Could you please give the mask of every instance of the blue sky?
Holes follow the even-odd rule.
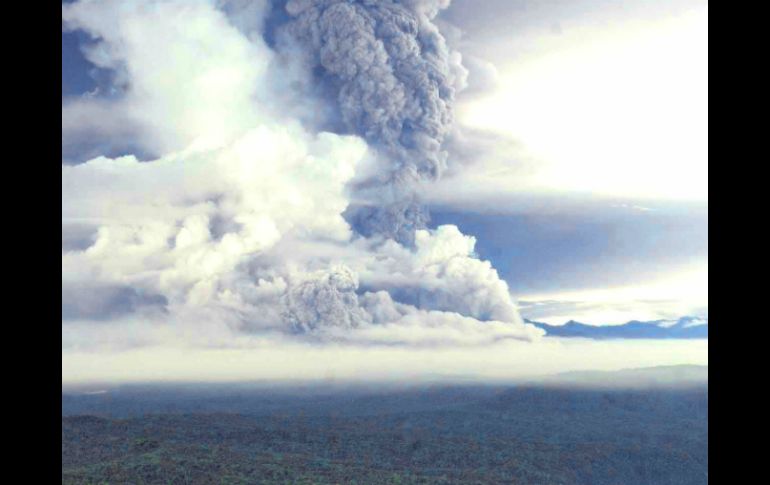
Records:
[[[86,60],[81,51],[81,45],[87,42],[87,37],[80,32],[62,32],[62,97],[69,96],[79,96],[93,90],[96,86],[96,81],[91,73],[95,66]]]
[[[382,189],[350,193],[350,187],[370,185],[391,161],[381,139],[354,139],[365,131],[361,126],[319,134],[344,120],[334,97],[319,96],[317,72],[297,41],[263,40],[262,16],[271,9],[267,3],[144,0],[105,7],[64,1],[62,41],[63,311],[65,318],[63,347],[73,352],[74,372],[86,372],[75,354],[93,344],[103,351],[166,344],[172,334],[193,346],[270,345],[251,341],[288,314],[272,304],[291,300],[294,324],[322,307],[331,321],[365,322],[354,341],[425,346],[535,339],[520,320],[521,316],[559,325],[571,319],[597,324],[708,314],[707,3],[697,0],[618,2],[599,0],[555,1],[455,0],[437,15],[417,7],[410,14],[436,38],[447,82],[458,89],[450,104],[454,122],[440,142],[447,152],[447,169],[439,180],[420,180],[416,191],[431,211],[430,230],[417,237],[414,249],[353,236],[340,213],[349,203],[401,197]],[[703,348],[683,347],[670,354],[636,342],[636,364],[704,361]],[[564,368],[581,367],[577,351],[565,350]],[[303,301],[309,293],[331,295],[329,302]],[[591,347],[612,367],[612,352]],[[542,355],[557,355],[561,344],[550,344]],[[270,16],[279,28],[289,15]],[[307,159],[318,165],[308,177]],[[286,343],[296,352],[305,344]]]
[[[662,204],[656,209],[641,211],[621,207],[593,208],[573,213],[537,214],[494,214],[433,211],[432,217],[435,224],[455,223],[463,232],[477,236],[477,251],[482,258],[490,259],[510,284],[513,293],[523,295],[555,291],[573,291],[597,286],[597,273],[601,274],[600,284],[612,286],[633,284],[641,280],[658,278],[678,269],[702,262],[708,255],[708,237],[707,208],[700,204],[678,204],[673,206]]]

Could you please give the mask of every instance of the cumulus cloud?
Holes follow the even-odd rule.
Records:
[[[266,7],[261,1],[246,5],[231,0],[223,10],[216,9],[212,0],[177,0],[124,2],[88,0],[62,5],[63,30],[82,30],[96,40],[82,47],[85,58],[95,66],[113,74],[112,84],[119,87],[114,94],[67,99],[62,108],[63,138],[68,144],[93,138],[114,144],[116,138],[123,141],[130,136],[133,146],[149,154],[160,155],[191,146],[214,147],[230,141],[246,128],[276,117],[285,107],[271,102],[279,88],[274,83],[271,71],[275,57],[259,35],[248,36],[231,24],[225,12],[241,12],[238,18],[249,19],[249,23],[239,25],[242,29],[257,28]]]
[[[87,59],[99,67],[120,73],[128,86],[124,101],[126,113],[147,128],[145,135],[156,149],[168,150],[186,146],[194,141],[216,143],[259,117],[257,106],[251,100],[267,67],[270,56],[266,46],[262,43],[250,42],[229,25],[224,15],[204,1],[171,1],[165,2],[81,2],[63,7],[62,18],[66,28],[84,30],[101,40],[85,51]]]
[[[527,325],[512,325],[508,322],[491,320],[479,325],[479,320],[455,312],[445,311],[426,310],[393,301],[389,293],[384,291],[373,293],[366,293],[363,297],[363,304],[371,318],[378,325],[369,325],[352,335],[352,340],[369,341],[394,344],[439,345],[443,344],[462,345],[476,345],[489,344],[505,339],[524,340],[536,340],[541,334],[537,328]]]
[[[166,296],[172,305],[202,305],[222,297],[224,278],[233,274],[249,255],[265,251],[285,237],[347,240],[351,233],[341,214],[347,204],[342,192],[356,162],[367,149],[361,140],[325,133],[314,137],[297,130],[262,127],[248,132],[230,146],[220,150],[175,154],[144,164],[131,157],[116,159],[99,158],[79,165],[62,167],[63,213],[65,219],[93,221],[99,224],[94,243],[85,250],[64,253],[62,274],[65,279],[81,277],[141,286]]]
[[[98,101],[114,108],[141,128],[131,132],[135,143],[160,154],[142,161],[135,155],[93,158],[62,166],[62,221],[63,346],[70,348],[122,348],[184,341],[194,346],[251,347],[262,338],[313,340],[392,345],[478,345],[506,339],[535,340],[543,332],[523,323],[505,285],[489,262],[476,259],[473,239],[449,224],[431,230],[410,226],[411,245],[350,225],[345,215],[363,180],[384,176],[378,187],[391,192],[390,203],[378,201],[369,223],[399,225],[407,213],[423,218],[408,185],[393,181],[438,176],[446,162],[440,146],[451,121],[451,99],[461,77],[459,58],[450,54],[431,20],[447,2],[372,3],[327,5],[367,32],[358,47],[375,49],[383,58],[352,76],[344,59],[328,60],[329,70],[350,86],[340,88],[342,118],[368,129],[342,134],[314,130],[301,113],[315,103],[300,86],[277,95],[276,71],[301,80],[304,75],[296,65],[285,64],[258,34],[265,10],[239,2],[178,1],[82,2],[62,6],[65,28],[84,30],[97,40],[86,53],[93,64],[115,71],[127,88],[120,98]],[[289,2],[287,9],[301,24],[322,7],[317,2]],[[347,38],[343,27],[330,27],[321,49]],[[251,12],[256,18],[233,24],[217,4],[231,16]],[[353,112],[360,97],[372,97],[362,112]],[[370,29],[375,18],[383,19],[376,32]]]
[[[362,280],[367,287],[386,289],[401,300],[420,308],[458,313],[482,320],[494,320],[517,323],[521,322],[517,309],[510,296],[506,282],[500,278],[490,262],[477,259],[474,253],[475,237],[463,235],[454,225],[443,225],[434,230],[417,230],[415,237],[416,249],[412,250],[391,242],[380,246],[368,266],[361,269]]]

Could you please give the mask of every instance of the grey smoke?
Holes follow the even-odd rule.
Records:
[[[340,266],[319,273],[288,290],[283,299],[284,313],[283,317],[291,326],[292,330],[298,333],[304,333],[315,330],[334,327],[346,329],[356,328],[363,323],[371,323],[371,318],[359,305],[357,293],[358,285],[357,275],[347,267]]]
[[[333,84],[343,122],[349,130],[364,137],[369,144],[377,148],[388,167],[382,175],[363,184],[360,191],[373,200],[348,212],[348,216],[356,229],[365,236],[377,234],[411,244],[414,230],[426,226],[428,216],[415,194],[414,186],[418,181],[438,179],[447,166],[447,152],[441,147],[451,129],[453,118],[452,108],[456,92],[464,86],[467,71],[461,66],[459,54],[450,50],[433,21],[439,10],[448,6],[448,1],[430,0],[394,1],[390,0],[289,0],[285,8],[293,20],[287,25],[287,32],[311,53],[316,64]]]

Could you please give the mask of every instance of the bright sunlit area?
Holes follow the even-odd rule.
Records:
[[[494,92],[459,105],[458,120],[471,126],[506,134],[520,143],[523,151],[540,163],[524,184],[518,179],[509,181],[513,187],[554,191],[574,191],[635,198],[707,200],[708,174],[707,136],[708,132],[708,13],[705,7],[669,18],[640,20],[624,19],[605,26],[581,26],[522,39],[512,35],[510,40],[495,47],[501,50],[518,48],[525,51],[506,60],[502,51],[494,54],[502,60],[496,65],[499,78]]]

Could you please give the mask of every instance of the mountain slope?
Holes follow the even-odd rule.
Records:
[[[590,325],[578,322],[572,320],[561,326],[528,320],[524,320],[546,331],[546,336],[569,337],[579,337],[595,339],[708,339],[708,322],[707,318],[687,316],[676,320],[659,320],[643,322],[634,320],[620,325],[610,325],[602,326]]]

